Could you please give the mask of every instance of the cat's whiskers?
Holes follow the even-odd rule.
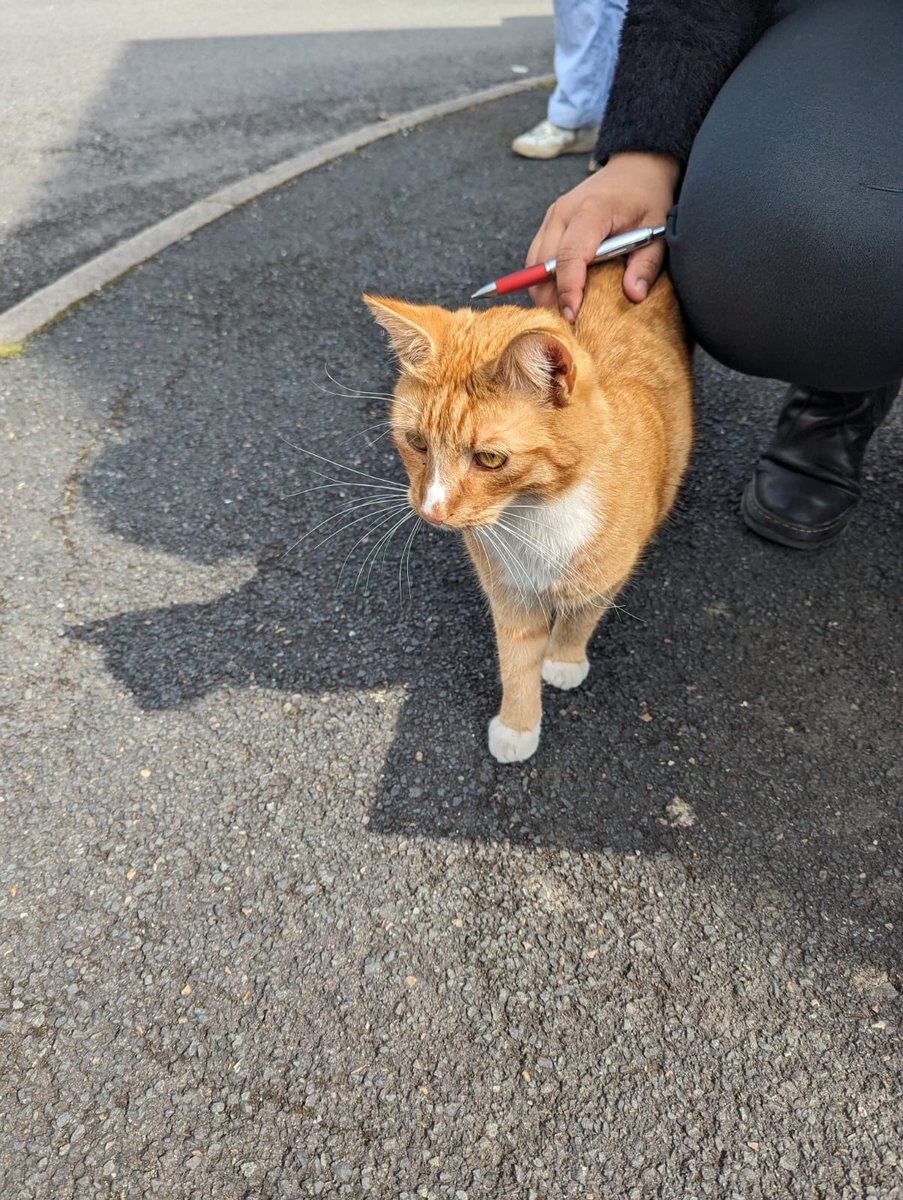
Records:
[[[315,485],[280,497],[281,502],[290,499],[313,492],[335,488],[366,488],[378,491],[385,494],[407,493],[407,488],[402,485],[370,484],[355,481],[333,480],[327,484]],[[320,472],[313,472],[323,478],[331,478],[327,476],[322,476]]]
[[[368,448],[374,446],[381,440],[392,433],[396,425],[395,420],[387,419],[372,423],[363,429],[352,434],[340,444],[346,445],[358,438],[365,438]],[[384,427],[382,433],[374,437],[369,436],[372,430]],[[413,405],[409,405],[411,410],[419,415],[419,411]]]
[[[320,522],[294,542],[279,558],[283,558],[294,550],[316,531],[334,520],[365,508],[369,511],[351,521],[347,521],[314,546],[313,550],[318,549],[333,537],[389,506],[396,510],[407,506],[407,501],[402,502],[397,497],[370,499],[364,501],[359,501],[332,514]]]
[[[384,418],[377,421],[373,422],[357,433],[356,433],[351,436],[359,436],[364,434],[373,429],[384,426],[392,427],[393,423],[391,418]]]
[[[552,631],[553,621],[551,609],[547,610],[536,584],[526,567],[522,564],[513,548],[506,545],[500,537],[498,541],[499,547],[504,549],[515,566],[520,571],[522,579],[527,583],[535,596],[550,636]],[[528,596],[525,588],[521,593],[525,610],[529,612],[531,605],[527,604]]]
[[[578,597],[581,605],[598,607],[605,611],[612,608],[620,615],[625,615],[644,624],[642,619],[631,613],[622,605],[617,603],[610,594],[600,595],[594,585],[584,576],[563,559],[555,560],[547,555],[547,548],[529,538],[522,532],[503,525],[508,532],[522,541],[539,557],[543,557],[548,566],[560,572],[561,582],[576,583],[586,588],[588,595],[578,588]],[[495,524],[502,525],[501,520]]]
[[[360,430],[356,430],[343,440],[340,444],[344,446],[358,438],[367,438],[371,431],[379,428],[383,428],[384,432],[378,436],[381,438],[391,431],[393,423],[389,420],[381,420],[371,423]],[[373,444],[380,438],[376,438],[372,443],[368,441],[368,445]]]
[[[334,538],[364,521],[372,522],[346,555],[338,574],[337,586],[348,563],[358,546],[388,523],[393,522],[387,532],[383,533],[364,558],[355,581],[355,591],[359,585],[363,571],[367,569],[365,586],[369,587],[370,576],[381,548],[384,562],[391,541],[395,534],[409,519],[418,518],[405,543],[399,563],[399,576],[405,569],[410,594],[412,590],[409,560],[412,542],[422,521],[409,504],[407,485],[344,464],[298,444],[283,436],[286,444],[306,455],[354,478],[334,477],[322,471],[312,472],[327,482],[303,489],[282,498],[289,499],[317,491],[365,489],[371,494],[365,499],[352,496],[352,501],[316,524],[286,550],[281,557],[285,557],[317,531],[333,521],[341,520],[341,524],[312,547],[318,549]],[[364,434],[383,425],[387,426],[381,438],[392,431],[393,421],[388,420],[375,423],[364,430]],[[393,396],[374,393],[367,394],[358,392],[359,396],[392,400]],[[344,395],[348,392],[330,394]]]
[[[376,437],[367,439],[367,444],[368,448],[375,446],[379,441],[393,432],[393,424],[390,422],[385,430],[381,434]]]
[[[526,569],[518,558],[515,549],[490,532],[500,528],[529,548],[533,554],[558,574],[560,583],[570,583],[577,593],[576,607],[593,607],[605,611],[612,608],[619,616],[626,615],[636,620],[641,620],[621,605],[608,593],[600,595],[591,582],[564,559],[552,555],[548,547],[536,541],[523,531],[513,528],[506,522],[499,520],[494,524],[473,529],[490,573],[490,598],[493,590],[492,571],[492,555],[488,553],[481,535],[485,535],[501,562],[517,582],[517,577],[530,583],[545,616],[546,612],[541,598]],[[524,597],[524,589],[517,585],[513,590],[525,609],[529,608]],[[573,606],[556,600],[554,607],[559,610]],[[549,528],[541,522],[543,528]]]
[[[508,504],[504,506],[495,523],[503,525],[506,515],[512,514],[515,521],[531,525],[538,529],[546,531],[554,535],[558,532],[559,526],[547,522],[523,515],[524,513],[543,514],[543,504]]]
[[[294,550],[319,529],[330,522],[357,509],[358,507],[362,507],[365,502],[358,502],[359,498],[355,498],[355,503],[333,513],[308,530],[299,538],[294,541],[283,553],[279,559],[283,558]],[[372,500],[368,503],[377,503]]]
[[[402,517],[391,526],[387,533],[383,534],[368,553],[363,562],[356,578],[353,590],[357,590],[364,568],[370,563],[365,583],[365,588],[369,588],[369,580],[379,551],[382,546],[388,547],[388,543],[400,527],[418,514],[410,508]]]
[[[525,567],[519,560],[511,547],[505,545],[503,540],[493,532],[494,526],[481,527],[502,559],[503,564],[507,561],[510,570],[512,566],[516,569],[511,572],[512,578],[516,578],[516,572],[520,573],[521,578],[528,583],[535,596],[550,634],[551,634],[552,623],[534,581]],[[524,604],[525,611],[529,611],[530,606],[526,603],[526,596],[519,587],[517,590]]]
[[[595,604],[597,600],[597,592],[591,581],[582,573],[576,570],[569,560],[549,554],[544,547],[520,531],[508,530],[511,535],[526,546],[554,572],[558,574],[557,584],[568,584],[575,589],[580,604]]]
[[[493,597],[494,589],[494,576],[492,568],[492,556],[489,554],[480,537],[480,527],[473,530],[476,542],[479,546],[488,570],[489,576],[489,586],[488,590],[490,605]]]
[[[290,441],[285,435],[280,435],[286,444],[302,453],[327,464],[339,470],[347,471],[355,475],[395,487],[403,486],[395,480],[389,480],[338,462]]]
[[[567,575],[561,563],[554,562],[554,560],[544,557],[537,547],[532,546],[518,536],[514,535],[516,541],[524,541],[524,545],[531,550],[534,555],[558,577],[556,582],[561,583]],[[502,543],[518,565],[522,576],[530,583],[536,593],[536,584],[526,566],[522,564],[515,547]]]
[[[399,563],[398,573],[399,583],[399,601],[403,602],[403,567],[406,574],[409,596],[409,601],[412,597],[412,585],[410,571],[410,553],[413,541],[420,527],[423,523],[422,519],[418,517],[410,532],[403,548]]]
[[[339,571],[336,583],[336,588],[338,588],[345,569],[355,550],[379,529],[391,520],[396,518],[399,510],[396,508],[380,515],[378,519],[364,533],[353,545],[346,556]]]
[[[351,480],[337,479],[323,471],[312,468],[311,473],[316,476],[324,479],[336,484],[349,487],[382,487],[386,489],[391,489],[403,491],[407,491],[407,485],[398,481],[383,480],[381,484],[373,484],[363,483],[356,480]]]
[[[336,379],[326,367],[325,372],[328,378],[342,390],[337,392],[327,388],[315,381],[315,386],[325,394],[348,399],[364,399],[381,400],[407,408],[412,411],[419,413],[420,409],[411,401],[392,392],[383,392],[366,389],[353,388]]]
[[[363,572],[369,563],[374,560],[385,538],[385,533],[380,533],[372,545],[368,547],[357,573],[352,590],[357,591]],[[391,533],[397,528],[400,521],[408,514],[403,514],[400,518],[398,512],[392,512],[372,530],[368,531],[367,539],[372,534],[376,534],[377,530],[389,524],[389,528],[387,532]],[[368,574],[365,586],[369,585],[369,574]]]
[[[373,503],[369,511],[351,521],[347,522],[331,533],[314,546],[312,550],[317,550],[335,537],[370,517],[386,512],[390,516],[408,507],[406,503],[394,502]]]
[[[315,386],[324,394],[344,399],[366,399],[387,401],[394,405],[401,406],[418,415],[420,411],[418,407],[410,401],[396,395],[392,393],[353,388],[336,379],[326,366],[325,372],[330,381],[336,384],[342,391],[334,391],[313,380]]]
[[[474,533],[480,541],[482,551],[488,563],[491,563],[493,557],[482,541],[484,537],[495,554],[498,562],[514,576],[514,572],[510,565],[510,560],[506,559],[503,552],[504,548],[499,546],[498,541],[492,534],[490,526],[481,526],[474,529]],[[519,588],[514,588],[515,594],[527,612],[529,607],[523,597]]]
[[[554,526],[550,525],[546,522],[539,521],[532,518],[520,515],[522,511],[525,512],[542,513],[542,505],[512,505],[508,504],[503,508],[499,519],[503,519],[506,514],[517,511],[516,520],[528,522],[544,529],[554,530]]]
[[[568,582],[580,585],[578,593],[581,602],[590,603],[582,591],[584,587],[591,596],[595,594],[591,583],[572,567],[569,560],[554,554],[551,548],[501,519],[495,524],[530,549],[534,555],[554,572],[560,575],[560,582]]]
[[[355,388],[345,384],[332,374],[328,365],[324,365],[324,372],[327,378],[342,391],[334,392],[313,380],[316,387],[327,394],[350,398],[364,398],[392,400],[394,396],[390,393]]]
[[[355,480],[345,480],[341,478],[337,479],[333,476],[325,471],[315,468],[311,468],[311,473],[316,476],[335,483],[343,484],[350,487],[353,486],[361,487],[374,486],[373,484],[362,483]],[[381,481],[383,487],[401,490],[407,490],[407,484],[396,480],[388,480],[386,479]],[[353,468],[346,468],[343,468],[350,470]],[[372,477],[379,479],[382,477]]]

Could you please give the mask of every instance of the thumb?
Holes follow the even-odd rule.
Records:
[[[624,292],[630,300],[637,302],[644,300],[661,272],[664,263],[665,245],[662,240],[635,251],[630,255],[623,282]]]

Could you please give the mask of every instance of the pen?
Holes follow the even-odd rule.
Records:
[[[482,287],[472,294],[471,299],[484,298],[512,293],[529,288],[547,280],[555,274],[557,262],[554,258],[502,277]],[[637,229],[613,236],[602,242],[588,265],[624,255],[648,244],[664,235],[666,226]]]

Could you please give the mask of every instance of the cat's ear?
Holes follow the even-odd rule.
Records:
[[[388,332],[391,344],[402,365],[415,372],[423,368],[433,356],[436,348],[431,329],[436,323],[433,309],[383,297],[364,295],[363,298],[377,322]]]
[[[496,372],[500,382],[512,390],[529,392],[543,403],[563,408],[569,401],[576,382],[576,368],[572,354],[562,340],[544,329],[521,333],[510,342],[497,360]]]

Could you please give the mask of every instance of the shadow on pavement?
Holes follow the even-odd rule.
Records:
[[[0,311],[105,249],[231,181],[379,119],[380,112],[394,114],[512,79],[511,64],[528,64],[529,75],[548,71],[553,48],[550,17],[513,17],[494,26],[366,30],[317,33],[134,40],[120,54],[71,137],[45,155],[51,167],[23,213],[8,212],[0,225]],[[541,115],[542,100],[534,103],[536,120]]]
[[[282,190],[146,268],[89,314],[133,387],[117,432],[92,461],[81,492],[95,523],[122,540],[205,564],[240,555],[258,559],[258,574],[240,589],[210,602],[121,613],[71,629],[69,636],[101,648],[107,668],[145,710],[179,708],[218,688],[265,687],[298,694],[404,687],[407,697],[371,808],[370,829],[395,834],[680,854],[691,874],[719,878],[743,905],[769,904],[776,888],[789,897],[810,934],[840,948],[851,938],[867,943],[893,916],[894,872],[899,861],[889,812],[901,789],[899,658],[892,650],[900,625],[903,469],[897,417],[872,454],[870,496],[850,538],[828,553],[802,556],[757,541],[740,527],[736,498],[781,394],[778,385],[737,377],[705,360],[698,363],[700,427],[694,466],[680,505],[624,599],[627,614],[609,618],[594,640],[589,684],[573,694],[547,694],[543,744],[533,762],[500,768],[485,751],[484,730],[498,697],[491,626],[460,546],[423,531],[414,546],[412,598],[399,601],[398,547],[365,595],[353,594],[354,566],[336,587],[338,568],[361,534],[359,525],[316,551],[284,553],[295,538],[334,511],[329,490],[283,497],[321,482],[312,463],[279,436],[381,477],[401,478],[390,446],[358,434],[385,414],[381,398],[329,396],[329,372],[346,385],[382,393],[393,380],[380,337],[358,299],[365,288],[455,305],[475,283],[517,263],[547,202],[582,176],[580,163],[523,164],[501,150],[536,100],[519,98],[363,152]],[[101,354],[84,371],[104,372]]]

